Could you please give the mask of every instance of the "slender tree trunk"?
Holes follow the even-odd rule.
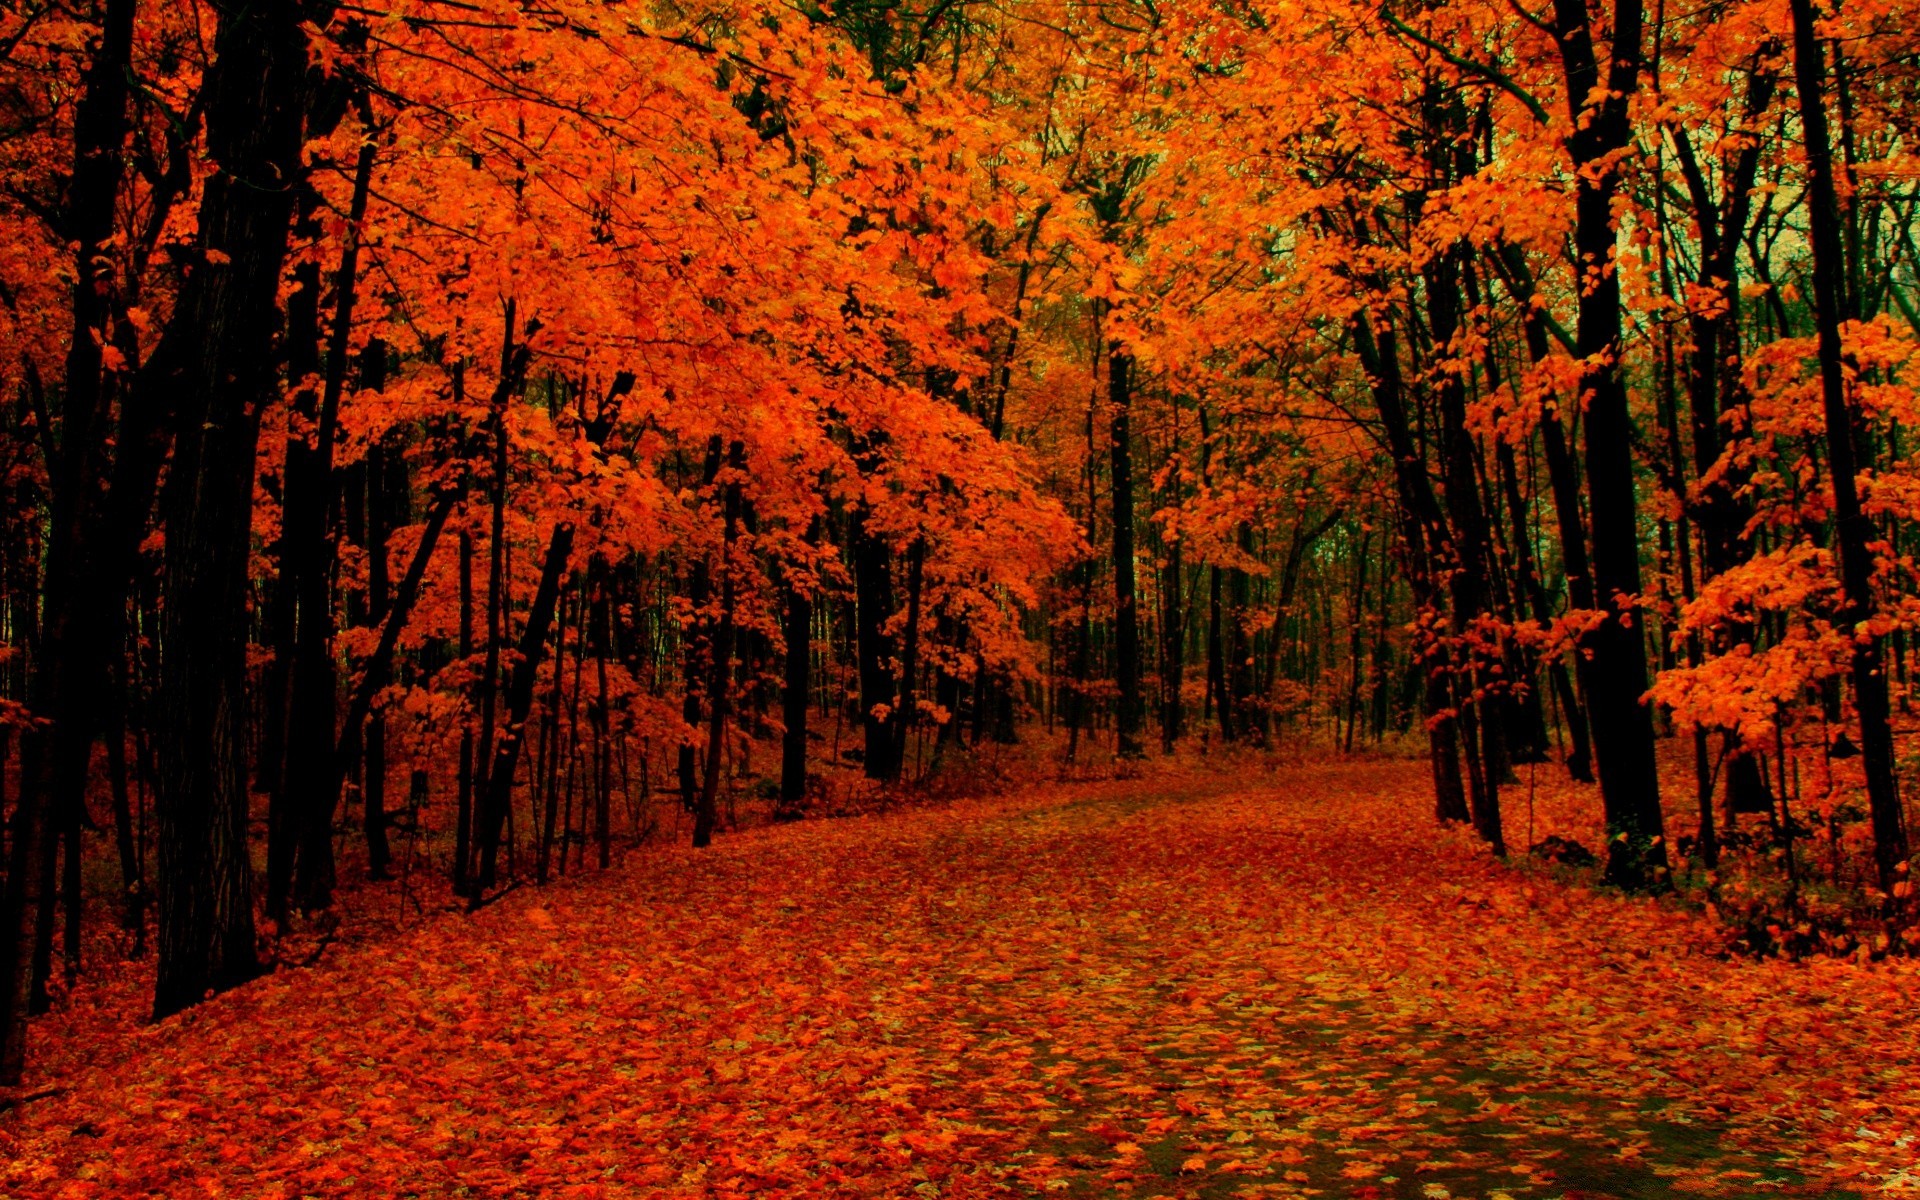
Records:
[[[867,513],[857,510],[852,519],[852,549],[857,600],[856,637],[861,711],[865,745],[864,768],[867,778],[884,781],[897,779],[900,767],[893,730],[898,717],[892,637],[885,631],[893,613],[891,550],[885,538],[869,531]]]
[[[1527,504],[1521,494],[1513,446],[1502,439],[1495,452],[1509,513],[1515,577],[1514,609],[1530,613],[1539,629],[1551,625],[1552,613],[1533,553],[1531,532],[1527,526]],[[1521,646],[1515,654],[1529,690],[1524,712],[1529,762],[1547,762],[1548,748],[1544,698],[1539,683],[1541,663],[1533,647]],[[1560,698],[1571,706],[1571,690],[1564,664],[1557,658],[1547,666],[1549,686],[1566,693]],[[1583,714],[1572,713],[1577,723],[1576,754],[1581,753],[1587,737]]]
[[[470,708],[461,713],[461,737],[458,766],[455,848],[452,869],[453,894],[463,896],[468,893],[473,801],[474,763],[473,717]],[[473,592],[472,585],[473,545],[471,532],[463,528],[459,536],[459,609],[458,652],[463,668],[470,662],[473,652],[472,634]]]
[[[1135,362],[1131,354],[1117,345],[1108,354],[1108,397],[1111,419],[1111,501],[1115,603],[1116,680],[1118,689],[1117,730],[1118,752],[1123,759],[1141,757],[1140,728],[1143,722],[1138,617],[1136,602],[1134,498],[1132,473],[1131,414]]]
[[[1166,561],[1160,576],[1161,609],[1160,620],[1160,650],[1162,683],[1161,736],[1163,753],[1171,755],[1183,733],[1184,717],[1185,615],[1181,604],[1182,567],[1182,541],[1177,533],[1166,544]]]
[[[907,575],[907,615],[902,637],[901,667],[899,689],[899,709],[895,721],[894,755],[897,761],[904,765],[910,732],[917,726],[917,692],[919,669],[919,633],[925,550],[924,538],[916,538],[908,550]]]
[[[1230,703],[1227,696],[1223,628],[1223,573],[1220,567],[1211,564],[1207,569],[1208,579],[1207,676],[1207,703],[1217,713],[1222,741],[1234,741],[1234,728]]]
[[[1547,468],[1569,602],[1575,609],[1592,610],[1596,605],[1576,468],[1555,404],[1547,404],[1538,427]],[[1562,663],[1551,667],[1573,748],[1565,763],[1571,778],[1582,783],[1593,781],[1590,735],[1585,702],[1586,659],[1576,651],[1577,692]],[[1523,326],[1529,360],[1537,365],[1549,356],[1548,334],[1541,314],[1534,304],[1535,287],[1520,249],[1504,243],[1491,260],[1506,279],[1514,299],[1524,313]],[[1535,604],[1536,620],[1547,621],[1544,585]]]
[[[64,981],[70,992],[82,968],[82,926],[84,911],[82,876],[83,833],[87,822],[84,807],[68,808],[64,818],[62,836],[62,852],[61,907],[64,919],[62,933],[62,967]]]
[[[599,869],[605,870],[611,867],[611,773],[610,702],[607,663],[612,641],[612,597],[605,559],[595,556],[589,572],[593,595],[591,616],[596,675],[596,699],[590,714],[594,733],[595,831]]]
[[[1452,629],[1472,691],[1484,697],[1506,682],[1492,675],[1499,658],[1475,650],[1474,625],[1489,612],[1487,588],[1493,569],[1489,523],[1482,502],[1472,442],[1466,426],[1464,385],[1459,372],[1443,367],[1431,386],[1441,412],[1445,502],[1450,536],[1444,541]],[[1500,720],[1496,710],[1477,700],[1462,708],[1461,731],[1467,747],[1474,827],[1498,854],[1505,854],[1498,787],[1505,772],[1500,753]],[[1436,356],[1452,357],[1461,322],[1458,308],[1461,285],[1460,249],[1454,248],[1436,258],[1426,271],[1429,314]]]
[[[736,440],[730,444],[727,457],[728,476],[723,492],[723,536],[718,568],[720,591],[720,614],[713,642],[706,751],[701,790],[694,814],[692,845],[700,849],[710,844],[716,821],[716,805],[732,683],[736,586],[734,552],[741,525],[742,487],[745,471],[744,444]]]
[[[544,808],[535,805],[534,816],[539,825],[535,877],[537,883],[544,885],[549,879],[553,847],[558,829],[558,805],[559,715],[562,693],[565,630],[567,622],[567,599],[564,587],[557,602],[557,617],[555,621],[552,680],[542,716],[539,742],[536,755],[532,791],[536,801],[544,794]],[[561,866],[564,874],[565,841],[561,845]]]
[[[334,630],[333,579],[336,545],[329,526],[337,488],[333,463],[339,406],[343,398],[357,287],[359,232],[368,204],[374,155],[370,141],[358,154],[347,229],[334,278],[335,304],[329,332],[323,388],[316,409],[310,390],[297,395],[295,404],[315,420],[311,443],[302,433],[290,437],[286,450],[281,567],[274,603],[287,653],[283,680],[277,654],[266,701],[270,754],[283,747],[284,760],[262,766],[269,783],[269,837],[266,905],[269,917],[284,922],[298,862],[305,897],[329,896],[333,871],[330,829],[317,836],[312,826],[317,810],[331,811],[332,799],[323,790],[337,769],[332,760],[338,682],[332,643]],[[363,357],[362,384],[376,391],[384,387],[386,347],[374,338]],[[312,272],[313,304],[318,305],[317,266]]]
[[[1069,764],[1076,762],[1084,729],[1090,729],[1088,695],[1091,672],[1092,644],[1091,602],[1093,566],[1090,557],[1076,565],[1078,600],[1072,647],[1072,682],[1067,696],[1066,715],[1069,738],[1067,760]]]
[[[1364,527],[1354,569],[1354,585],[1349,610],[1349,675],[1343,752],[1351,754],[1359,715],[1365,616],[1366,580],[1372,529]]]
[[[509,464],[504,408],[505,395],[493,410],[492,427],[494,450],[490,484],[489,566],[484,621],[486,642],[481,676],[479,680],[479,740],[475,762],[476,788],[476,820],[480,820],[489,799],[487,788],[494,759],[497,734],[496,709],[500,672],[500,657],[506,601],[504,590],[505,550],[504,520]],[[505,327],[507,340],[512,340],[515,324],[515,304],[509,299]],[[483,838],[476,836],[471,851],[477,859]],[[478,877],[477,863],[469,871],[470,882]]]
[[[1721,462],[1727,439],[1722,432],[1722,414],[1739,406],[1743,395],[1740,328],[1741,299],[1736,261],[1751,214],[1751,197],[1761,155],[1761,138],[1751,138],[1723,180],[1724,202],[1717,204],[1684,128],[1671,130],[1677,158],[1692,202],[1699,233],[1700,263],[1696,286],[1716,292],[1720,303],[1716,310],[1690,312],[1687,386],[1698,496],[1689,509],[1701,532],[1701,556],[1706,578],[1713,578],[1751,557],[1746,531],[1751,506],[1742,496],[1749,471],[1736,456]],[[1735,813],[1771,812],[1773,805],[1755,755],[1745,751],[1736,731],[1722,733],[1729,809]],[[1771,103],[1779,79],[1773,69],[1757,63],[1749,77],[1745,108],[1747,121],[1759,120]],[[1754,641],[1755,629],[1743,621],[1722,633],[1722,652]]]
[[[1416,612],[1415,668],[1422,680],[1436,816],[1443,823],[1465,822],[1472,817],[1462,785],[1459,732],[1450,685],[1452,670],[1449,649],[1438,635],[1440,587],[1435,578],[1435,560],[1447,537],[1445,522],[1407,413],[1396,330],[1391,322],[1383,322],[1375,333],[1374,318],[1365,313],[1354,321],[1353,330],[1395,466],[1396,494],[1408,577]]]
[[[1908,847],[1894,759],[1883,637],[1865,628],[1875,615],[1871,545],[1876,533],[1870,517],[1863,512],[1858,490],[1860,418],[1847,393],[1841,327],[1845,314],[1844,280],[1845,256],[1841,240],[1841,218],[1826,109],[1824,53],[1811,0],[1791,0],[1794,34],[1794,70],[1808,166],[1809,239],[1813,253],[1814,306],[1830,480],[1835,503],[1834,522],[1845,608],[1836,624],[1853,630],[1852,677],[1880,891],[1890,894],[1907,872]]]
[[[1233,733],[1245,740],[1256,731],[1259,718],[1253,701],[1253,658],[1249,622],[1251,599],[1250,575],[1238,566],[1226,570],[1227,604],[1224,635],[1224,680],[1226,691],[1223,697],[1222,712],[1231,711]],[[1241,521],[1237,527],[1236,541],[1243,556],[1251,558],[1253,550],[1251,522]]]
[[[369,448],[367,473],[370,557],[368,623],[378,628],[388,615],[391,603],[386,547],[396,518],[404,521],[406,514],[399,510],[405,499],[406,487],[404,458],[395,453],[396,462],[389,460],[389,447],[379,441]],[[391,850],[388,842],[385,794],[387,768],[385,707],[377,707],[368,714],[362,782],[363,829],[368,855],[367,869],[370,880],[390,879]]]
[[[935,735],[934,761],[936,766],[952,748],[961,744],[962,722],[960,718],[963,684],[962,678],[955,669],[955,660],[969,643],[970,634],[966,622],[943,609],[936,617],[935,636],[937,643],[945,652],[935,664],[934,704],[946,715]]]
[[[1042,204],[1035,212],[1029,223],[1024,252],[1017,274],[1016,287],[1009,314],[1009,329],[994,385],[994,396],[989,431],[996,442],[1003,438],[1005,403],[1010,390],[1012,375],[1018,347],[1023,307],[1035,265],[1034,254],[1038,236],[1051,205]]]
[[[574,539],[574,525],[564,521],[556,525],[549,542],[538,589],[521,638],[518,657],[505,690],[506,720],[494,752],[479,816],[479,863],[473,899],[477,902],[497,881],[498,855],[511,804],[513,780],[531,706],[540,663],[558,599],[562,579]]]
[[[324,541],[324,513],[319,538],[304,537],[310,523],[307,510],[322,503],[320,493],[333,482],[314,479],[320,451],[308,440],[319,415],[319,392],[308,382],[321,368],[320,302],[321,276],[318,259],[295,263],[282,344],[286,354],[286,377],[294,389],[287,406],[291,416],[282,458],[280,535],[269,548],[277,566],[267,603],[266,638],[271,654],[258,699],[262,732],[255,764],[256,788],[268,795],[268,864],[265,899],[268,918],[283,924],[298,830],[285,785],[291,697],[299,627],[300,582],[315,541]],[[318,239],[318,226],[312,215],[318,196],[303,196],[294,230],[309,243]]]
[[[806,792],[808,695],[811,685],[811,636],[813,616],[813,602],[809,583],[805,584],[788,577],[785,588],[784,638],[785,644],[783,703],[782,767],[778,815],[787,818],[798,816],[805,801]],[[819,524],[815,522],[812,533],[817,535]]]
[[[125,746],[127,734],[127,699],[129,684],[123,658],[114,676],[106,733],[109,780],[113,808],[116,845],[121,871],[122,897],[122,928],[133,936],[129,957],[139,957],[144,953],[146,889],[139,849],[139,837],[130,800]]]
[[[576,791],[584,764],[580,754],[579,732],[587,614],[587,597],[584,584],[576,584],[574,607],[574,667],[570,701],[567,707],[568,722],[566,735],[567,765],[564,825],[575,849],[575,868],[583,870],[587,839],[587,810],[585,796],[581,796],[579,833],[574,837],[572,821]],[[558,686],[565,669],[564,647],[565,607],[563,602],[556,626],[554,674]],[[567,840],[562,838],[561,863],[564,869]],[[556,731],[555,748],[557,761],[559,737]],[[553,802],[550,788],[548,803]]]
[[[705,554],[696,554],[689,565],[687,591],[692,620],[684,636],[682,714],[685,730],[677,751],[677,771],[683,808],[690,815],[696,812],[699,801],[698,752],[694,739],[702,718],[702,696],[707,684],[712,652],[712,622],[705,610],[711,595],[710,567]],[[709,438],[703,471],[703,490],[712,487],[722,464],[723,442],[719,434]]]

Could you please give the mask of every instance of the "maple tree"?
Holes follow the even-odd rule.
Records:
[[[1208,760],[1229,773],[1309,755],[1418,756],[1428,796],[1356,767],[1404,801],[1396,837],[1485,848],[1472,873],[1593,866],[1602,885],[1712,912],[1748,953],[1900,960],[1920,943],[1907,803],[1920,493],[1907,444],[1919,419],[1920,251],[1914,239],[1915,22],[1899,0],[1725,0],[1685,13],[1632,0],[1513,3],[729,3],[712,9],[502,0],[157,6],[102,0],[0,15],[0,785],[0,1087],[27,1087],[34,1034],[118,955],[152,959],[147,1012],[162,1019],[323,949],[370,897],[479,911],[671,833],[701,849],[749,827],[1070,773]],[[1623,915],[1616,935],[1648,951],[1676,930]]]

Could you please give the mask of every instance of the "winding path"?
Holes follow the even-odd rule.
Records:
[[[614,873],[514,895],[476,918],[439,918],[410,934],[267,979],[143,1034],[129,1057],[62,1082],[70,1089],[9,1119],[5,1196],[1068,1196],[1597,1197],[1864,1195],[1898,1191],[1920,1150],[1920,1044],[1910,969],[1724,962],[1701,952],[1711,933],[1688,917],[1503,867],[1425,821],[1420,767],[1382,763],[1307,767],[1240,778],[1194,771],[1038,789],[1000,800],[750,832],[700,854],[675,848],[639,853]]]

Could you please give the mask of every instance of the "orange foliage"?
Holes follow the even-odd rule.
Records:
[[[1241,778],[1174,767],[1131,782],[1039,788],[1006,799],[744,835],[709,854],[650,852],[626,872],[507,899],[473,922],[443,917],[399,939],[286,973],[135,1036],[123,1059],[77,1075],[8,1132],[7,1186],[59,1198],[178,1192],[183,1186],[259,1196],[526,1190],[581,1195],[1026,1195],[1058,1189],[1121,1195],[1190,1190],[1241,1197],[1556,1194],[1606,1178],[1671,1195],[1830,1194],[1835,1186],[1909,1188],[1920,1084],[1907,1070],[1913,965],[1728,961],[1709,922],[1491,862],[1462,838],[1409,831],[1404,815],[1425,785],[1413,763],[1383,762]],[[1539,830],[1586,834],[1578,816],[1543,794]]]

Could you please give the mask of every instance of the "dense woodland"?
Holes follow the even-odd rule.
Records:
[[[108,953],[153,956],[157,1017],[258,976],[275,939],[322,921],[342,890],[429,875],[476,910],[509,889],[608,867],[637,841],[848,810],[1006,762],[1090,764],[1180,754],[1422,752],[1433,789],[1404,822],[1461,824],[1507,855],[1513,788],[1550,770],[1593,783],[1608,839],[1594,846],[1606,884],[1662,892],[1740,854],[1772,897],[1770,950],[1898,955],[1916,944],[1907,813],[1920,525],[1920,248],[1916,248],[1920,20],[1894,0],[1285,2],[622,3],[16,0],[0,16],[0,776],[7,816],[0,929],[0,1084],[21,1082],[38,1013]]]

